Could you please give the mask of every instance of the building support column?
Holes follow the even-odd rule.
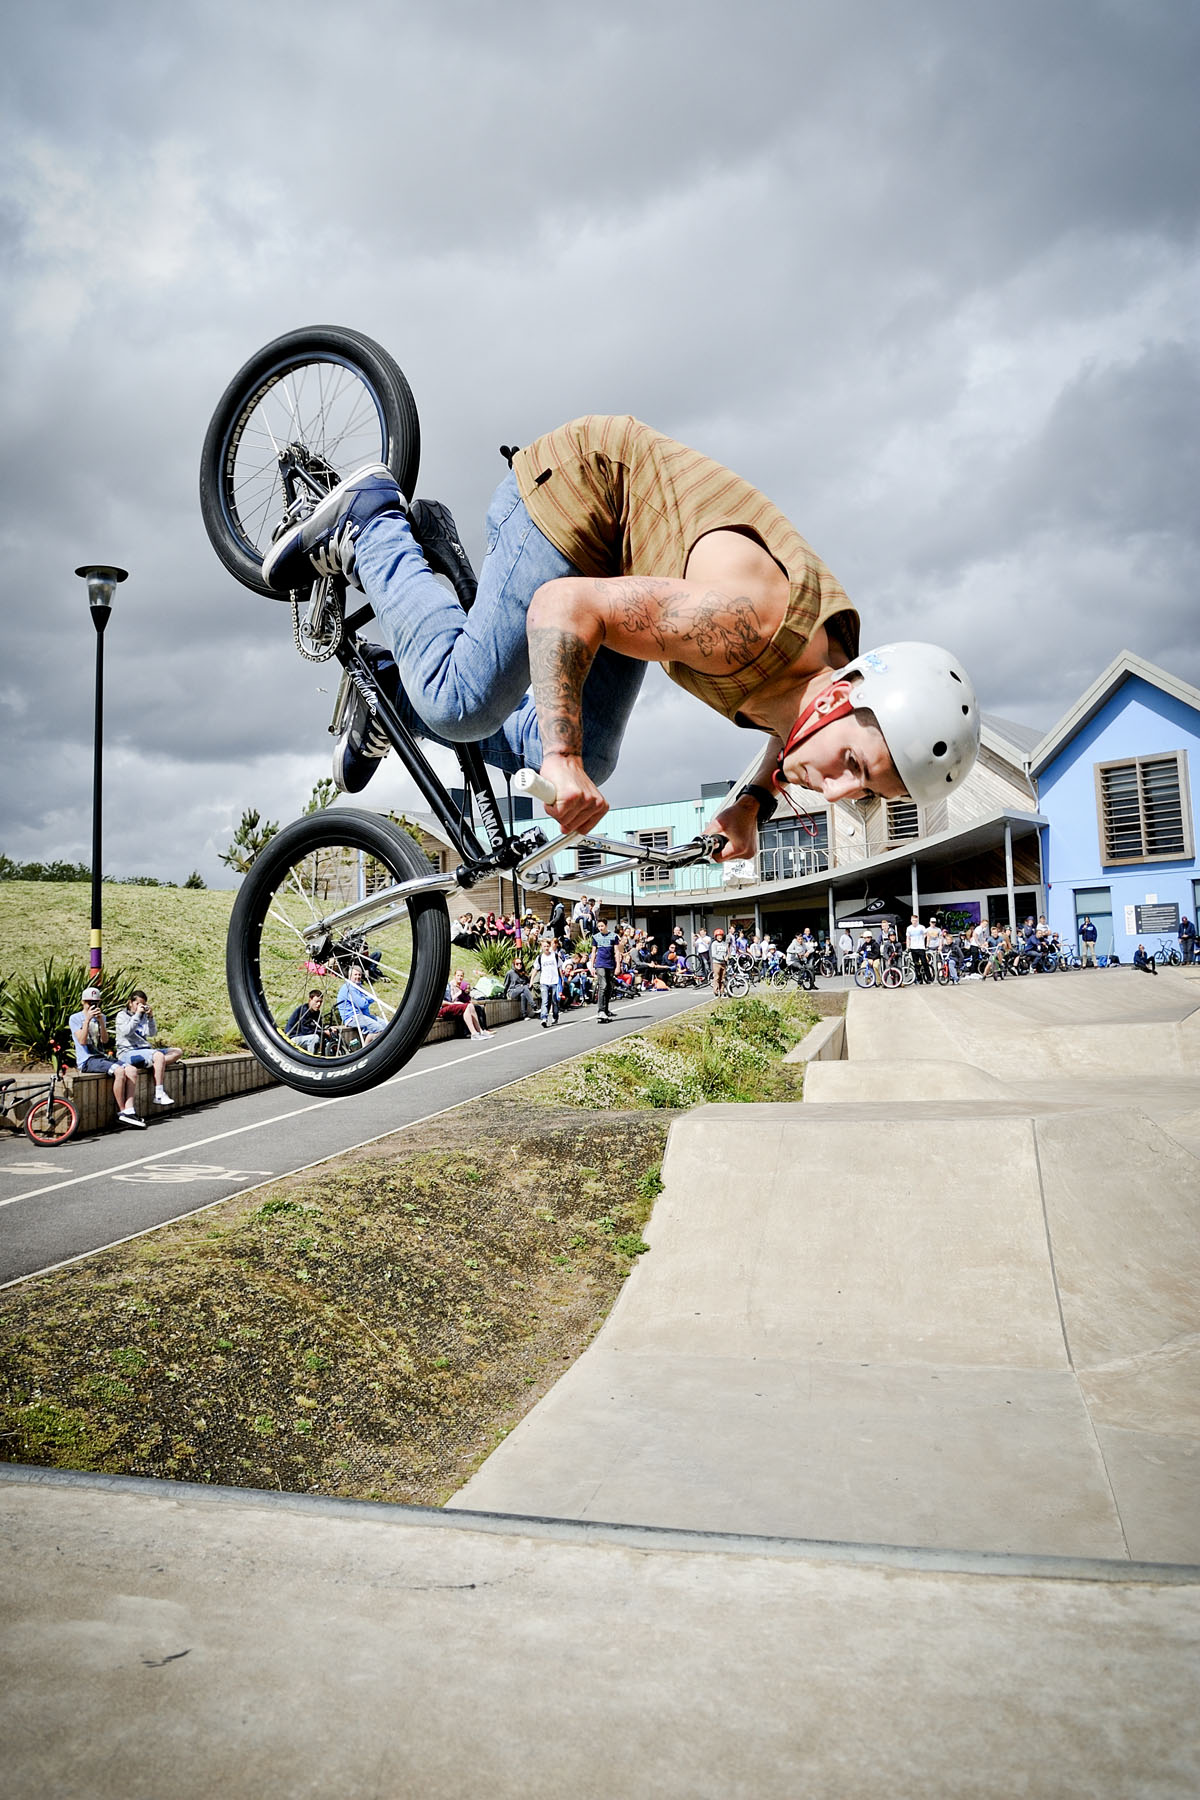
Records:
[[[1006,882],[1008,905],[1008,920],[1010,929],[1015,935],[1018,923],[1015,914],[1015,888],[1011,822],[1006,819],[1004,837]]]
[[[835,895],[833,883],[829,883],[827,889],[828,925],[828,931],[829,941],[831,945],[835,942],[836,914],[835,909]]]
[[[913,914],[919,914],[918,866],[915,857],[910,862],[911,880],[911,897],[912,903],[911,910]]]

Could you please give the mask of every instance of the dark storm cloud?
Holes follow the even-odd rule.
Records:
[[[976,669],[988,709],[1048,726],[1123,644],[1200,681],[1195,635],[1197,11],[1186,3],[920,4],[615,4],[593,15],[550,4],[297,4],[79,5],[51,0],[12,28],[4,69],[3,324],[9,354],[0,449],[8,623],[0,715],[13,781],[0,846],[16,856],[88,854],[91,638],[74,564],[105,555],[131,568],[110,633],[108,865],[219,878],[216,849],[246,804],[286,818],[328,766],[329,673],[294,657],[288,609],[245,592],[216,564],[198,517],[195,468],[208,416],[236,366],[278,332],[319,318],[358,326],[387,344],[407,370],[423,413],[423,488],[452,502],[472,549],[500,465],[495,451],[583,410],[633,411],[740,469],[788,511],[860,603],[870,636],[942,636]],[[664,797],[739,770],[751,744],[656,677],[648,681],[610,797]],[[62,764],[62,809],[49,815],[26,795],[48,758]],[[405,797],[404,777],[386,765],[371,792],[390,805]]]

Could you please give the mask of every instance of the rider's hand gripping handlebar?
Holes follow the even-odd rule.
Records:
[[[711,834],[693,839],[690,843],[676,847],[673,851],[654,850],[639,860],[671,864],[693,863],[705,859],[717,860],[728,840],[722,834]],[[553,784],[536,772],[528,769],[522,769],[513,776],[511,785],[515,792],[537,799],[547,806],[553,805],[557,796]],[[594,872],[601,874],[605,872],[601,867]]]

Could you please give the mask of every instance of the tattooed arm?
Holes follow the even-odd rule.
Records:
[[[632,576],[601,579],[570,577],[544,584],[532,597],[527,622],[532,687],[543,743],[543,772],[559,791],[559,803],[549,809],[565,830],[590,830],[607,809],[601,793],[585,774],[582,762],[582,692],[588,669],[601,644],[638,661],[677,661],[702,672],[727,673],[752,661],[770,639],[782,615],[783,600],[754,580],[727,590],[684,579]]]

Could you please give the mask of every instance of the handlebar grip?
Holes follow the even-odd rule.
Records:
[[[556,798],[556,790],[553,784],[536,772],[528,769],[523,769],[516,772],[512,779],[512,787],[515,792],[540,800],[545,805],[554,805]]]

